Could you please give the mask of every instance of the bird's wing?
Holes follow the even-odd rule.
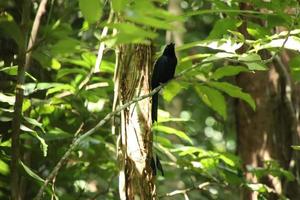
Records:
[[[153,89],[159,85],[161,81],[161,77],[162,77],[164,72],[164,68],[165,68],[168,62],[168,57],[163,55],[159,57],[155,63],[153,72],[152,76],[152,80],[151,83],[152,89]]]

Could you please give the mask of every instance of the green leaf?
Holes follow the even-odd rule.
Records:
[[[257,39],[261,38],[265,38],[266,36],[271,35],[270,31],[266,28],[265,28],[258,24],[253,23],[249,21],[247,23],[247,32],[252,36]]]
[[[64,68],[59,70],[57,74],[57,79],[61,79],[62,77],[72,74],[78,75],[77,74],[87,75],[88,72],[84,69],[80,68],[76,68],[75,67],[71,68]]]
[[[39,122],[35,119],[27,117],[24,117],[25,120],[29,123],[33,125],[39,127],[45,134],[45,131],[43,127],[43,124]]]
[[[10,171],[10,169],[9,165],[2,160],[0,158],[0,174],[5,176],[9,175]]]
[[[139,13],[135,13],[135,15],[127,16],[126,18],[131,21],[135,23],[142,24],[140,25],[145,25],[160,29],[169,30],[173,27],[172,26],[169,22],[156,18],[143,15],[142,15]]]
[[[284,43],[284,48],[287,49],[294,50],[300,52],[300,38],[295,36],[289,36],[287,40],[285,39],[287,38],[277,39],[272,39],[269,43],[262,45],[261,45],[259,49],[279,48],[281,48],[283,45]]]
[[[171,81],[164,89],[163,94],[163,98],[168,102],[169,102],[183,89],[182,84],[179,84],[181,83],[175,81]]]
[[[236,98],[239,98],[245,101],[250,105],[253,110],[256,108],[255,103],[251,96],[247,93],[245,93],[238,87],[229,83],[225,82],[210,82],[207,84],[228,94],[229,95]]]
[[[227,118],[226,102],[224,96],[217,90],[213,88],[201,85],[198,85],[194,87],[196,91],[203,101],[204,103],[214,110],[219,114],[225,119]]]
[[[190,143],[191,144],[193,144],[192,140],[190,139],[188,135],[187,135],[182,131],[169,127],[161,125],[157,125],[153,127],[153,130],[159,131],[169,134],[173,134]]]
[[[246,72],[250,71],[246,68],[241,66],[232,66],[228,65],[230,66],[225,66],[217,69],[211,76],[211,78],[217,80],[222,78],[226,76],[234,76],[240,73],[241,72]]]
[[[294,145],[290,146],[295,150],[296,150],[300,151],[300,146]]]
[[[119,12],[123,10],[128,3],[128,0],[112,0],[112,7],[115,12]]]
[[[90,23],[94,23],[98,21],[102,15],[102,5],[100,0],[87,0],[89,1],[83,0],[79,0],[79,7],[85,19]]]
[[[80,50],[79,49],[80,41],[77,40],[72,38],[66,38],[62,40],[60,40],[55,44],[53,46],[51,51],[54,56],[62,54],[70,54]]]
[[[47,152],[48,146],[43,138],[39,136],[35,130],[29,128],[22,124],[21,123],[20,129],[23,131],[28,132],[35,138],[40,142],[42,151],[43,151],[43,156],[45,157],[47,156]]]
[[[19,161],[19,162],[24,169],[26,173],[34,179],[40,182],[44,183],[46,181],[44,180],[38,175],[34,172],[20,160]]]
[[[0,92],[0,102],[8,103],[10,105],[14,105],[15,101],[15,96],[10,96]]]
[[[33,131],[35,132],[31,132],[31,135],[37,139],[39,140],[40,144],[43,154],[44,157],[48,156],[47,155],[48,146],[43,138],[38,135],[37,132]]]
[[[220,60],[226,58],[233,58],[238,57],[236,54],[223,52],[219,52],[215,54],[213,54],[210,56],[204,59],[203,61],[207,62],[209,61],[213,61]]]
[[[225,19],[221,19],[215,22],[214,26],[208,37],[208,39],[214,39],[221,38],[224,34],[228,34],[228,30],[235,30],[241,25],[241,21],[236,19],[228,18],[223,18]]]
[[[52,88],[47,91],[47,96],[51,94],[63,91],[68,91],[72,93],[76,92],[75,91],[75,88],[68,84],[60,84]]]
[[[268,69],[267,68],[263,62],[262,62],[261,58],[258,54],[254,54],[254,53],[252,54],[244,54],[240,56],[239,56],[238,60],[244,62],[247,66],[249,70],[259,70],[263,71]]]

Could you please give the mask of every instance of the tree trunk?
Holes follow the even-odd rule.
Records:
[[[150,164],[152,156],[151,110],[151,98],[147,98],[147,99],[140,101],[121,112],[120,133],[118,143],[118,159],[120,164],[119,185],[119,189],[120,199],[125,200],[139,199],[144,200],[156,199],[156,192],[154,182],[154,178]],[[150,74],[153,65],[152,58],[153,54],[151,46],[143,45],[120,45],[117,50],[117,65],[115,77],[115,103],[117,99],[120,106],[136,97],[149,93],[151,89],[150,86]]]
[[[252,111],[245,103],[239,101],[236,110],[238,142],[238,152],[246,168],[247,165],[254,167],[267,167],[266,161],[273,160],[277,160],[283,169],[289,170],[292,159],[292,152],[291,145],[293,145],[293,138],[298,137],[297,128],[298,121],[296,117],[295,110],[291,109],[293,102],[288,99],[289,93],[293,92],[287,91],[293,89],[289,82],[291,78],[288,72],[288,67],[287,62],[282,63],[282,57],[278,56],[268,65],[269,70],[265,72],[248,73],[242,74],[237,77],[237,83],[245,91],[251,94],[256,103],[256,111]],[[289,188],[285,186],[285,180],[269,175],[259,180],[263,183],[274,189],[277,194],[283,194],[292,199],[296,199],[299,194],[299,189],[293,189],[293,192],[287,192],[292,185],[295,188],[300,188],[295,181],[291,186],[289,182]],[[246,190],[243,195],[243,199],[248,200],[252,200],[257,199],[257,193]],[[258,182],[257,177],[247,171],[246,177],[250,182],[254,183]],[[249,39],[246,29],[246,19],[240,31]],[[271,58],[269,52],[261,52],[260,54],[263,59]],[[278,195],[270,194],[269,199],[279,199]],[[251,10],[251,6],[243,4],[241,9],[246,9]],[[242,48],[241,53],[244,51]]]

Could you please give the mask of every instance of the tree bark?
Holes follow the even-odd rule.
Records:
[[[282,57],[278,56],[278,58],[273,60],[268,66],[269,70],[265,72],[247,73],[242,74],[237,77],[237,83],[245,91],[251,94],[256,103],[256,111],[251,110],[244,102],[239,101],[236,108],[236,112],[238,141],[237,142],[238,146],[237,150],[245,166],[260,167],[267,167],[266,161],[273,160],[277,160],[283,169],[289,170],[290,164],[292,160],[292,152],[291,145],[293,145],[293,138],[298,137],[297,128],[298,121],[295,117],[295,111],[289,107],[294,103],[287,100],[288,93],[287,88],[288,83],[286,79],[290,79],[287,62],[284,64],[281,63]],[[284,178],[280,178],[269,175],[259,181],[267,185],[274,190],[277,194],[270,194],[269,199],[279,199],[278,194],[283,194],[293,199],[299,195],[299,189],[293,190],[293,192],[288,192],[285,182]],[[245,189],[242,199],[249,200],[257,199],[257,193]],[[258,179],[252,173],[246,172],[246,176],[247,180],[253,183],[257,183]],[[246,38],[250,38],[246,30],[246,23],[247,19],[245,19],[240,31],[244,34]],[[271,57],[268,52],[264,51],[259,54],[264,60]],[[242,4],[240,9],[252,9],[249,4]],[[295,186],[299,188],[296,182],[288,187]],[[240,53],[244,52],[246,48],[243,48]],[[282,70],[288,72],[283,74]],[[294,89],[291,85],[291,90]]]
[[[154,178],[150,164],[152,156],[151,109],[151,101],[149,97],[132,105],[121,112],[120,133],[118,143],[118,159],[120,164],[119,185],[119,189],[120,199],[125,200],[139,199],[143,200],[156,199],[156,191],[154,183]],[[119,105],[122,105],[136,97],[146,94],[151,90],[150,85],[150,74],[153,64],[152,60],[153,54],[151,46],[143,45],[120,45],[117,49],[117,65],[115,77],[115,95],[119,95],[114,99],[118,99]]]

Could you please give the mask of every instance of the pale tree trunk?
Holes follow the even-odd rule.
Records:
[[[184,23],[181,21],[175,21],[172,23],[175,28],[176,26],[176,29],[171,30],[167,31],[166,36],[166,42],[168,43],[173,42],[177,45],[175,46],[179,46],[183,45],[183,39],[185,27],[184,29]],[[170,0],[168,6],[168,11],[173,14],[178,16],[182,15],[182,10],[180,6],[181,0]]]
[[[245,103],[239,101],[237,105],[236,111],[238,142],[238,153],[242,160],[245,167],[248,165],[254,167],[266,167],[265,161],[272,160],[277,160],[282,168],[289,170],[291,169],[291,163],[295,157],[292,152],[291,145],[297,144],[299,139],[299,134],[297,130],[298,121],[294,107],[297,102],[293,101],[290,97],[293,93],[294,86],[292,84],[290,75],[288,71],[288,61],[283,59],[283,56],[278,56],[268,65],[269,70],[265,72],[248,73],[242,74],[237,77],[237,83],[245,91],[251,94],[256,103],[256,111],[252,111]],[[278,194],[283,194],[287,196],[291,199],[297,199],[299,196],[299,186],[296,182],[288,183],[283,179],[269,175],[259,180],[250,173],[246,173],[247,180],[253,183],[261,182],[267,185],[271,188]],[[258,198],[257,193],[246,190],[242,195],[242,199],[249,200],[255,200]],[[244,34],[246,38],[250,38],[246,30],[246,20],[240,31]],[[269,52],[261,52],[260,54],[263,59],[271,58]],[[270,195],[268,199],[280,199],[275,193]],[[243,4],[241,9],[253,9],[248,4]],[[244,52],[246,48],[243,48],[240,53]]]
[[[150,166],[152,155],[151,111],[151,98],[147,98],[134,104],[121,112],[120,133],[118,143],[118,159],[120,164],[119,185],[119,189],[120,199],[125,200],[139,199],[144,200],[156,199],[156,192],[154,182],[154,177]],[[117,64],[115,74],[115,105],[122,105],[135,97],[150,93],[150,76],[153,64],[152,59],[153,54],[151,46],[143,45],[120,45],[117,49]]]

